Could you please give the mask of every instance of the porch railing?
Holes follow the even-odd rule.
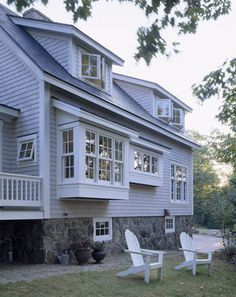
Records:
[[[41,196],[41,178],[39,177],[29,176],[16,174],[4,173],[0,172],[0,207],[39,207],[42,205]]]

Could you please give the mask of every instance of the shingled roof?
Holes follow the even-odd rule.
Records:
[[[189,142],[190,146],[195,146],[194,141],[181,132],[176,131],[175,129],[153,117],[140,105],[120,88],[115,82],[113,85],[113,92],[112,96],[84,82],[79,79],[74,77],[43,48],[25,29],[20,26],[15,24],[11,19],[11,16],[18,16],[0,3],[0,26],[6,33],[38,67],[42,72],[63,82],[79,89],[93,96],[118,107],[125,111],[153,124],[160,128],[173,134]]]

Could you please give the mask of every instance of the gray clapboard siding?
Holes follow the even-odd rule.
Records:
[[[192,211],[192,192],[191,175],[188,176],[188,195],[189,203],[170,203],[170,166],[171,162],[177,162],[189,168],[189,172],[191,172],[192,163],[191,158],[191,150],[185,149],[185,147],[169,140],[160,135],[146,135],[153,138],[150,139],[172,148],[171,153],[165,153],[164,156],[163,169],[164,181],[162,187],[151,187],[139,185],[130,185],[129,201],[100,201],[96,202],[92,201],[61,201],[56,198],[55,178],[51,179],[51,213],[52,217],[57,218],[63,217],[63,213],[67,213],[69,217],[114,217],[137,216],[162,216],[165,208],[170,209],[172,215],[191,215]],[[53,114],[53,121],[51,121],[51,137],[56,134],[55,131],[55,114]],[[56,162],[51,159],[51,172],[54,176],[56,172]],[[55,155],[56,140],[53,138],[54,148],[51,147],[51,158],[55,159],[54,153]],[[143,133],[147,133],[144,130]]]
[[[38,134],[39,130],[39,82],[37,78],[23,61],[17,57],[17,55],[13,52],[9,46],[2,41],[0,41],[0,59],[1,63],[0,72],[0,103],[21,110],[20,117],[12,124],[4,123],[3,132],[3,170],[7,172],[31,175],[39,175],[39,155],[38,138],[37,141],[37,151],[38,161],[36,165],[24,166],[17,166],[16,158],[17,156],[17,137],[19,137],[31,134]]]
[[[45,33],[46,34],[40,34],[32,30],[28,31],[33,37],[33,38],[37,40],[39,44],[47,50],[50,55],[54,58],[68,71],[70,71],[69,66],[69,39],[65,39],[58,37],[53,36]]]
[[[154,96],[153,91],[147,88],[140,86],[135,86],[135,87],[131,84],[126,82],[116,81],[117,84],[129,95],[136,101],[146,110],[151,114],[153,114],[153,104]]]

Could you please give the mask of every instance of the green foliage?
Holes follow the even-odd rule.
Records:
[[[212,202],[214,198],[219,192],[219,180],[217,175],[214,169],[212,161],[212,155],[211,151],[207,142],[207,138],[201,135],[195,131],[189,131],[190,135],[197,141],[203,144],[200,149],[195,151],[193,157],[193,166],[194,170],[193,174],[194,178],[194,189],[193,193],[194,199],[194,224],[212,228],[217,228],[216,223],[212,214]]]
[[[160,54],[169,56],[171,52],[179,53],[178,42],[172,42],[170,47],[164,37],[165,28],[172,28],[179,34],[188,34],[196,32],[199,22],[206,20],[215,20],[222,15],[229,14],[231,7],[231,0],[159,0],[154,0],[150,1],[146,0],[117,0],[120,2],[129,2],[143,10],[146,16],[154,20],[150,27],[140,27],[137,32],[138,42],[137,53],[134,55],[136,60],[144,59],[148,65],[154,56]],[[66,10],[73,13],[73,19],[75,23],[79,18],[85,20],[91,16],[93,2],[100,0],[63,0]],[[18,11],[20,11],[32,5],[38,0],[8,0],[8,4],[14,3]],[[42,3],[46,5],[49,0],[41,0]]]

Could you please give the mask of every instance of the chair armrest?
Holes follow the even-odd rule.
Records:
[[[132,251],[132,250],[125,249],[124,251],[130,253],[141,255],[149,255],[149,256],[153,255],[153,254],[149,252],[139,251],[141,252],[136,251]]]
[[[145,249],[141,249],[141,251],[149,253],[155,255],[160,254],[164,254],[167,252],[154,250]]]
[[[179,250],[184,251],[196,253],[199,252],[197,250],[193,250],[189,249],[179,248]]]

